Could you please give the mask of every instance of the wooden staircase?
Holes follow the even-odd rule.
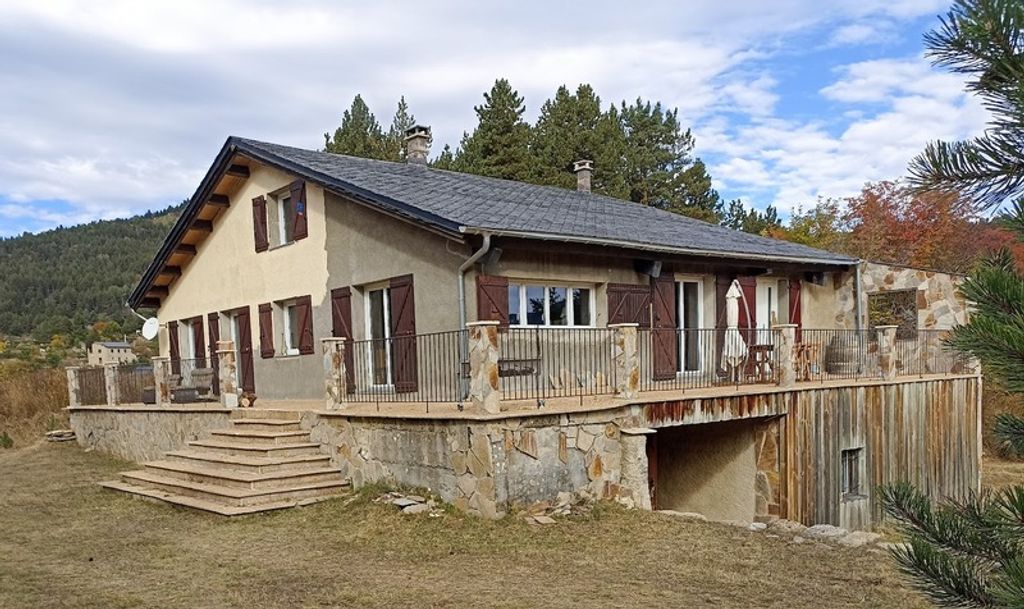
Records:
[[[239,515],[304,505],[342,494],[350,486],[338,470],[330,466],[329,459],[299,426],[300,414],[296,412],[264,410],[238,410],[232,413],[232,425],[229,429],[213,431],[209,439],[189,442],[187,449],[165,453],[165,458],[143,464],[143,469],[121,473],[119,480],[99,483],[103,487],[174,504],[226,515]]]

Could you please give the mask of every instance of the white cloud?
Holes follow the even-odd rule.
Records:
[[[890,23],[936,13],[947,0],[838,0],[823,6],[816,0],[781,0],[773,3],[703,0],[685,5],[663,1],[629,6],[607,1],[578,4],[531,1],[498,4],[453,0],[435,3],[341,3],[307,0],[284,4],[267,0],[181,0],[173,2],[39,0],[7,0],[0,9],[0,171],[0,201],[65,200],[73,209],[68,218],[97,218],[166,206],[190,195],[227,134],[234,134],[309,147],[322,146],[321,132],[334,127],[354,94],[362,93],[383,123],[388,121],[399,95],[406,95],[418,119],[434,126],[436,148],[456,142],[475,119],[472,108],[497,76],[507,76],[526,98],[530,117],[559,84],[592,83],[606,103],[642,97],[664,101],[693,126],[701,152],[717,156],[711,172],[722,184],[767,196],[813,191],[868,178],[860,163],[846,161],[861,141],[872,143],[889,159],[929,138],[950,132],[948,123],[929,133],[936,122],[916,115],[929,112],[964,112],[954,82],[922,67],[884,60],[851,64],[821,93],[823,103],[841,105],[852,123],[848,135],[816,119],[789,119],[776,55],[799,64],[801,50],[787,47],[788,39],[814,31],[864,39],[859,24]],[[882,135],[886,113],[917,120],[922,127],[890,146]],[[20,215],[0,209],[0,235],[18,231]],[[55,224],[41,212],[33,217]],[[880,105],[867,111],[855,104]]]

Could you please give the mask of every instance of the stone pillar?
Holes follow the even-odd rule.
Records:
[[[104,374],[106,401],[108,406],[114,406],[120,403],[118,376],[118,364],[114,363],[104,364]]]
[[[499,321],[480,321],[467,323],[470,375],[469,400],[472,407],[487,413],[500,413],[501,393],[498,364],[500,353],[498,338]]]
[[[794,356],[794,347],[796,340],[796,324],[779,324],[774,327],[778,330],[777,356],[777,382],[779,387],[792,387],[796,384],[797,372],[797,363]]]
[[[69,402],[69,407],[77,407],[81,406],[81,396],[79,374],[79,367],[66,367]]]
[[[628,399],[636,398],[639,391],[640,372],[638,350],[638,323],[622,323],[607,326],[615,331],[613,340],[612,353],[615,369],[616,397]]]
[[[341,409],[347,393],[347,374],[345,362],[346,338],[322,338],[325,387],[326,409],[331,410]]]
[[[154,388],[156,405],[160,407],[170,406],[171,402],[171,396],[169,380],[170,372],[170,365],[169,358],[163,357],[153,357],[152,361],[154,376]]]
[[[222,405],[227,408],[236,408],[238,404],[238,389],[236,383],[236,356],[233,340],[218,340],[216,347],[216,351],[218,359],[218,380],[220,392],[220,400]]]
[[[886,379],[894,378],[896,375],[896,365],[895,344],[897,325],[884,325],[882,326],[876,326],[878,349],[879,364],[882,377]]]
[[[655,430],[647,428],[623,428],[620,436],[621,456],[621,469],[620,486],[628,490],[637,509],[652,510],[649,481],[649,466],[646,447],[648,435],[655,433]]]

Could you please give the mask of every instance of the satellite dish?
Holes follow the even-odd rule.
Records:
[[[150,318],[146,319],[142,327],[141,334],[147,340],[152,340],[157,337],[159,330],[159,323],[157,318]]]

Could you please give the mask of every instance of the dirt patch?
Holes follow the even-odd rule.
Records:
[[[925,607],[902,583],[888,559],[879,550],[849,549],[821,544],[796,545],[726,525],[689,522],[669,516],[602,506],[587,515],[539,528],[516,518],[487,521],[446,511],[438,517],[404,515],[393,506],[373,503],[370,496],[263,515],[228,519],[141,501],[99,489],[94,483],[129,465],[65,444],[42,444],[0,455],[0,517],[5,533],[0,538],[0,606],[21,607],[357,607],[412,606],[423,607],[564,607],[681,606],[818,608],[827,600],[828,607]]]

